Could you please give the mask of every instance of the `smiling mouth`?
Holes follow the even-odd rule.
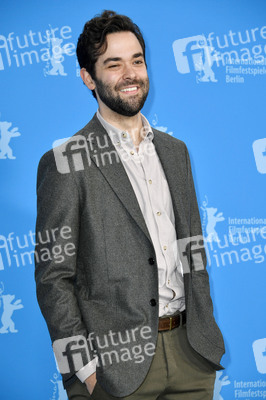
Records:
[[[132,86],[134,87],[128,87],[120,90],[121,92],[126,93],[133,93],[138,91],[138,87],[136,86]]]

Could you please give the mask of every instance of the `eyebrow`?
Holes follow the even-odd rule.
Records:
[[[103,63],[104,65],[108,63],[109,62],[113,62],[120,61],[123,59],[120,57],[110,57],[103,61]],[[142,52],[138,52],[138,53],[133,54],[132,59],[138,58],[141,57],[145,58],[144,57]]]

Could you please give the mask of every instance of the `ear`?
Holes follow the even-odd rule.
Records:
[[[90,90],[94,90],[96,86],[91,76],[86,70],[87,69],[83,68],[80,71],[80,75],[84,83]]]

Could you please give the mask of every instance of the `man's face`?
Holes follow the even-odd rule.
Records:
[[[142,108],[148,95],[149,87],[149,81],[147,71],[141,46],[135,35],[131,32],[119,32],[106,35],[107,49],[105,53],[99,57],[95,65],[95,74],[96,76],[94,80],[96,87],[95,89],[100,108],[108,108],[119,114],[130,117],[136,115]]]

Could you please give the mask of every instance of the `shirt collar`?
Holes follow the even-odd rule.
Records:
[[[100,122],[106,130],[114,145],[120,144],[126,141],[131,140],[130,136],[127,132],[120,129],[112,125],[103,118],[98,109],[96,115]],[[141,114],[141,118],[142,120],[144,137],[143,140],[148,141],[152,141],[154,137],[154,134],[150,125],[148,121],[143,114]]]

